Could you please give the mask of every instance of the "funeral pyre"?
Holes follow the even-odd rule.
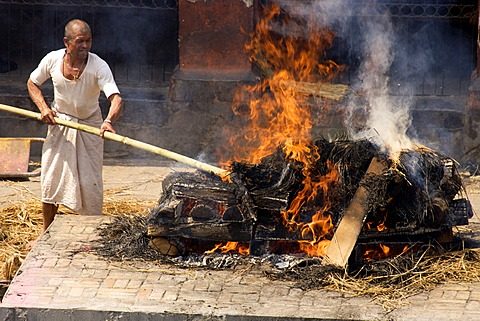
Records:
[[[419,148],[401,153],[398,161],[391,160],[369,141],[339,141],[329,142],[323,139],[313,142],[309,147],[321,156],[306,172],[302,163],[287,159],[280,149],[257,164],[237,162],[232,164],[233,182],[225,181],[218,177],[201,172],[187,172],[175,173],[166,178],[163,185],[163,193],[158,206],[148,216],[148,235],[161,244],[167,240],[169,245],[174,245],[171,254],[190,251],[187,246],[192,239],[207,244],[216,243],[224,249],[238,250],[255,255],[271,253],[304,253],[314,256],[323,256],[335,232],[336,228],[352,203],[358,202],[359,210],[365,214],[360,235],[356,241],[357,247],[355,258],[380,258],[399,253],[411,244],[436,240],[443,242],[450,242],[452,227],[467,224],[472,214],[469,201],[461,196],[463,191],[462,181],[454,161],[425,148]],[[315,181],[317,187],[301,204],[295,204],[299,194],[304,193],[306,176]],[[373,159],[380,159],[387,165],[376,173],[367,171]],[[366,189],[366,197],[359,202],[357,194],[360,188]],[[293,205],[299,207],[292,212]]]
[[[145,218],[122,217],[101,229],[102,241],[98,251],[107,257],[120,259],[147,258],[186,267],[231,268],[246,262],[268,262],[265,272],[272,277],[300,281],[302,288],[323,287],[358,294],[374,293],[376,298],[403,298],[450,279],[472,280],[478,278],[478,254],[473,251],[444,253],[438,244],[448,245],[452,238],[452,228],[468,224],[472,211],[455,161],[407,138],[408,116],[388,94],[388,75],[390,42],[387,37],[372,38],[372,28],[361,28],[370,38],[367,45],[355,42],[356,46],[365,50],[365,60],[356,66],[358,83],[354,79],[347,85],[337,81],[348,67],[336,63],[327,57],[336,35],[319,20],[293,14],[290,9],[302,9],[304,5],[315,1],[293,1],[267,0],[261,10],[255,31],[246,47],[259,74],[260,83],[239,92],[238,99],[232,106],[233,117],[224,136],[229,141],[219,145],[220,162],[232,173],[223,178],[204,172],[175,172],[164,180],[162,195],[156,208]],[[330,111],[337,111],[353,122],[346,126],[349,130],[346,139],[324,139],[312,134],[315,124],[329,122]],[[350,262],[359,262],[355,269],[331,269],[330,265],[319,266],[332,248],[346,244],[353,247],[345,251]],[[384,33],[393,33],[390,23],[381,19],[363,19],[365,23],[376,22]],[[334,1],[333,7],[341,6],[342,1]],[[315,15],[315,10],[298,10]],[[323,11],[322,17],[336,17]]]
[[[153,238],[151,244],[163,253],[176,254],[190,251],[200,243],[214,243],[213,250],[234,250],[255,255],[270,253],[305,253],[311,256],[332,258],[343,267],[352,252],[355,259],[387,256],[402,252],[407,246],[425,238],[446,241],[451,239],[452,227],[466,224],[472,214],[468,200],[462,196],[462,183],[454,161],[410,140],[406,135],[408,122],[402,122],[406,116],[388,94],[388,71],[390,58],[388,37],[373,38],[373,29],[365,28],[372,38],[365,47],[365,61],[358,67],[360,84],[355,86],[355,95],[351,96],[349,87],[335,81],[347,67],[338,64],[328,57],[336,36],[324,18],[302,15],[313,10],[300,10],[292,1],[266,1],[250,42],[245,46],[261,76],[259,82],[240,91],[232,109],[239,126],[227,126],[229,142],[221,145],[220,152],[232,174],[225,179],[199,172],[173,174],[165,180],[159,205],[148,217],[148,235]],[[314,122],[327,122],[329,109],[348,108],[353,110],[343,112],[355,120],[348,136],[361,138],[339,140],[313,139]],[[376,19],[377,28],[385,32],[392,31],[388,20]]]

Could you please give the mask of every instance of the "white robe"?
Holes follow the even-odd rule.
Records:
[[[61,204],[80,214],[98,215],[102,214],[103,198],[103,182],[102,178],[103,156],[103,138],[60,125],[49,126],[47,136],[43,146],[42,155],[41,181],[42,187],[42,201],[51,204]],[[103,122],[98,100],[101,90],[107,97],[119,92],[109,67],[104,61],[94,54],[90,53],[87,64],[84,71],[78,80],[72,81],[65,78],[61,71],[65,49],[48,53],[29,77],[38,87],[51,77],[54,88],[54,100],[51,107],[57,112],[57,117],[99,128]]]

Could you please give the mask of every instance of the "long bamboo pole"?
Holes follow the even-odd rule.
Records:
[[[206,172],[212,173],[223,178],[229,175],[231,173],[224,169],[208,164],[204,163],[180,154],[140,141],[106,131],[103,137],[106,139],[114,141],[160,155]],[[96,135],[101,137],[100,130],[101,129],[90,126],[62,119],[55,117],[55,121],[59,124],[65,126]],[[40,120],[42,114],[35,112],[11,106],[0,104],[0,110]]]

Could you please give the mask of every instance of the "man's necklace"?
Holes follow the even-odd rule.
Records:
[[[71,71],[70,74],[73,78],[73,81],[77,81],[79,78],[79,76],[85,63],[86,59],[84,60],[83,61],[75,76]],[[64,64],[68,67],[68,65],[64,58],[63,60]],[[73,66],[71,66],[69,67],[70,71],[73,69]]]

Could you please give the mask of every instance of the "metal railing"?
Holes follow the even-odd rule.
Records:
[[[176,9],[178,6],[178,0],[1,0],[0,4],[36,5],[44,5],[67,6],[82,6],[99,7],[122,8],[139,8],[158,9],[162,10],[167,9]]]

